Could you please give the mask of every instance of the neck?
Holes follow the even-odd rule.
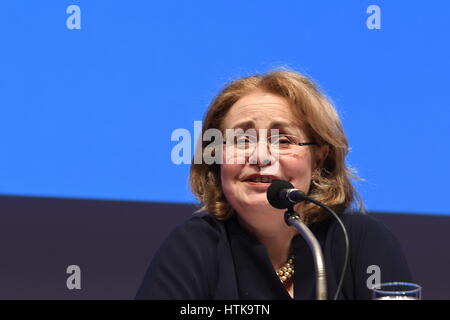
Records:
[[[256,228],[252,227],[241,220],[241,224],[251,233],[255,236],[257,240],[265,246],[274,269],[277,269],[284,265],[290,256],[291,252],[291,243],[292,239],[297,233],[295,229],[284,224],[277,230],[259,230]]]
[[[291,248],[291,243],[292,239],[295,235],[295,230],[291,230],[290,229],[281,231],[277,234],[269,235],[270,236],[265,235],[257,236],[258,240],[263,244],[264,244],[268,252],[268,254],[274,268],[277,269],[284,265],[292,253]]]

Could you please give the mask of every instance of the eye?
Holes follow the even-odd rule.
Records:
[[[242,137],[237,137],[235,141],[237,145],[238,144],[244,144],[249,143],[249,138],[244,136]]]
[[[235,143],[237,146],[244,147],[249,145],[255,141],[256,141],[256,138],[249,136],[242,135],[235,138]]]
[[[279,137],[278,142],[280,144],[290,144],[292,143],[290,139],[287,137]]]
[[[293,143],[292,139],[288,136],[282,135],[278,135],[280,136],[272,136],[271,139],[271,143],[274,144],[283,146],[288,146],[292,144],[294,144]]]

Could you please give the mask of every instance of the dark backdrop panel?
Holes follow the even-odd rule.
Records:
[[[149,262],[158,246],[173,226],[182,221],[193,211],[192,206],[184,205],[126,202],[10,197],[0,197],[1,222],[0,227],[1,258],[0,269],[0,299],[128,299],[133,298]],[[81,290],[68,290],[66,286],[66,267],[74,264],[81,267]]]
[[[133,298],[151,258],[163,240],[174,227],[190,217],[197,207],[193,205],[131,202],[15,197],[0,197],[0,214],[1,218],[0,231],[1,254],[0,273],[0,299],[129,299]],[[450,299],[450,282],[446,271],[450,269],[450,258],[447,247],[450,242],[450,217],[434,216],[383,214],[373,214],[384,222],[400,239],[410,263],[416,282],[424,286],[424,299]],[[78,265],[81,269],[81,290],[69,290],[66,286],[66,268],[70,265]]]
[[[426,215],[390,214],[385,214],[377,213],[373,215],[383,222],[397,237],[400,241],[410,264],[415,282],[422,284],[424,299],[450,299],[450,277],[448,272],[450,269],[450,251],[448,247],[450,244],[450,217]]]

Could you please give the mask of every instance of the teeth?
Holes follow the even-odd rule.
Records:
[[[272,183],[270,182],[272,182],[272,178],[264,176],[257,176],[259,177],[254,177],[250,180],[253,182]]]

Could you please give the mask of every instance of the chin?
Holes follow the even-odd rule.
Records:
[[[284,212],[286,210],[283,210],[277,209],[273,207],[264,199],[266,201],[258,201],[246,203],[244,207],[246,212],[248,212],[254,215],[263,215],[261,214],[267,215],[271,215],[276,216],[276,215]]]

